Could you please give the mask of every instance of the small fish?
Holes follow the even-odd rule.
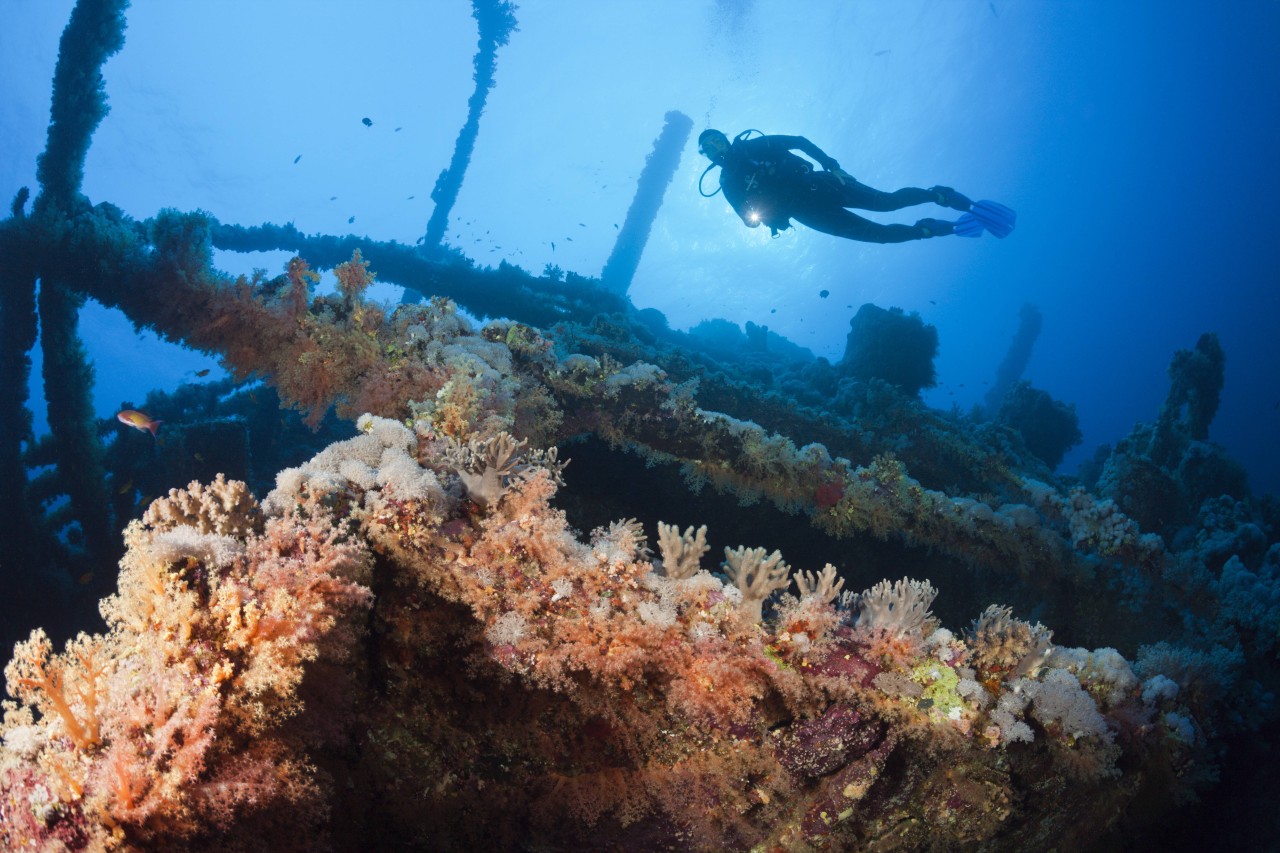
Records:
[[[297,155],[292,163],[297,164],[301,159],[301,155]]]
[[[82,586],[86,586],[90,584],[94,577],[94,572],[88,571],[79,576],[78,580],[78,584]]]
[[[830,295],[830,291],[826,289],[820,290],[819,297],[825,299]]]
[[[770,312],[772,314],[776,313],[777,309],[776,308],[772,308]]]
[[[354,223],[356,217],[355,216],[351,216],[348,220],[348,224],[350,224]]]
[[[998,18],[999,15],[993,2],[989,2],[989,7],[993,15]]]
[[[198,452],[193,455],[195,460],[199,462],[205,462],[203,455]]]
[[[122,495],[126,494],[133,489],[133,483],[131,479],[129,479],[117,490],[117,494]]]
[[[937,303],[933,300],[928,300],[930,305],[936,305]]]
[[[415,197],[415,195],[410,195],[407,200],[413,200]]]
[[[550,243],[553,253],[555,250],[555,244],[556,243],[552,242]]]
[[[402,129],[402,127],[396,127],[393,132],[400,132]]]
[[[882,56],[887,54],[891,52],[888,48],[883,50],[875,51],[874,56]]]
[[[330,197],[330,201],[338,200],[336,199],[338,198],[336,195]]]
[[[363,125],[367,127],[372,127],[373,123],[371,119],[367,117],[361,119]]]
[[[207,376],[211,372],[211,368],[206,368],[195,372],[195,377],[200,378]]]
[[[586,224],[581,222],[579,224],[580,227],[586,227]]]
[[[616,229],[620,228],[619,227],[617,223],[614,223],[613,226]]]
[[[573,238],[571,237],[566,236],[565,240],[569,241],[573,241]]]
[[[154,437],[158,428],[164,421],[153,419],[138,410],[126,409],[117,413],[117,421],[141,431],[149,431]]]

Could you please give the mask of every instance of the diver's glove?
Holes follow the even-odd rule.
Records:
[[[923,230],[922,239],[927,238],[950,235],[954,233],[954,224],[948,221],[931,218],[926,218],[917,221],[914,226]]]
[[[970,199],[949,187],[938,185],[930,188],[931,192],[935,193],[936,203],[942,206],[961,211],[968,211],[971,207],[972,203]]]

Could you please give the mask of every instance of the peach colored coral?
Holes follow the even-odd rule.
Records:
[[[128,529],[119,592],[102,603],[109,633],[79,638],[58,655],[41,632],[21,646],[7,670],[10,694],[0,750],[0,818],[0,840],[10,844],[80,838],[92,845],[211,850],[250,838],[286,846],[350,846],[371,839],[345,836],[336,812],[383,843],[457,849],[525,843],[509,833],[625,848],[643,831],[702,849],[847,847],[884,831],[876,812],[884,798],[931,803],[951,841],[996,838],[1002,827],[987,807],[1028,802],[1018,780],[992,769],[991,754],[1015,748],[1033,751],[1039,771],[1121,802],[1129,788],[1096,788],[1115,768],[1187,745],[1162,729],[1130,725],[1155,714],[1114,650],[1075,654],[1051,679],[1029,670],[1011,682],[986,680],[969,663],[985,654],[941,628],[928,610],[936,591],[927,581],[883,582],[859,596],[856,618],[833,603],[841,585],[833,566],[798,575],[799,596],[781,595],[768,620],[742,614],[785,586],[791,572],[778,551],[727,549],[737,585],[699,569],[703,535],[661,530],[663,558],[683,567],[669,576],[656,571],[643,527],[631,518],[601,526],[582,542],[551,502],[559,487],[559,461],[530,450],[483,504],[465,498],[464,473],[445,448],[393,420],[362,416],[357,437],[333,445],[302,467],[282,473],[261,514],[239,485],[222,481],[177,491]],[[1191,711],[1165,695],[1160,711],[1190,720]],[[926,844],[925,823],[903,843]]]
[[[167,506],[202,507],[198,516],[157,507],[125,532],[129,551],[121,565],[120,592],[101,603],[110,631],[98,636],[81,635],[57,655],[41,630],[19,646],[5,673],[10,693],[23,704],[7,710],[3,733],[26,744],[26,765],[45,780],[27,787],[54,792],[58,802],[46,824],[51,834],[62,823],[75,822],[97,848],[134,844],[167,846],[289,803],[304,827],[322,811],[318,787],[285,724],[304,707],[298,688],[305,670],[316,661],[346,662],[363,630],[360,617],[370,606],[368,551],[335,528],[332,517],[312,507],[269,519],[260,534],[245,529],[241,521],[258,513],[242,484],[218,481],[212,490],[199,486],[171,493]],[[208,499],[213,493],[235,494],[236,500],[222,504]],[[212,531],[234,528],[237,537]]]

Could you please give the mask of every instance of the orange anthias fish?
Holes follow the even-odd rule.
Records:
[[[155,437],[158,428],[163,422],[162,420],[154,419],[139,411],[127,409],[118,412],[116,417],[121,423],[142,431],[148,431]]]

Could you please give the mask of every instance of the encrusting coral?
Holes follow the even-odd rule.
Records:
[[[406,845],[437,849],[618,847],[624,849],[844,849],[881,840],[916,848],[1032,849],[1051,829],[1084,844],[1124,802],[1160,783],[1160,769],[1191,751],[1185,730],[1155,723],[1160,710],[1194,721],[1194,712],[1163,690],[1144,691],[1122,657],[1081,650],[1018,667],[995,647],[1017,627],[1005,611],[984,614],[969,642],[939,628],[928,607],[936,592],[927,582],[886,583],[853,598],[856,614],[840,609],[833,566],[798,578],[799,596],[783,595],[762,623],[759,606],[790,579],[780,555],[739,548],[728,555],[736,586],[699,568],[703,532],[662,530],[665,576],[655,571],[639,524],[618,521],[581,542],[549,502],[557,488],[557,466],[511,446],[503,487],[483,503],[469,498],[457,457],[396,421],[364,416],[357,436],[282,474],[260,508],[239,484],[222,481],[175,491],[129,528],[119,593],[103,602],[109,633],[80,636],[58,655],[40,631],[21,645],[6,672],[10,690],[0,750],[0,835],[7,849],[311,849]],[[893,657],[876,652],[886,636],[914,638]],[[1051,799],[1025,796],[1032,780],[1064,791]],[[1011,677],[979,681],[1000,662]],[[1128,785],[1110,783],[1123,756]]]

